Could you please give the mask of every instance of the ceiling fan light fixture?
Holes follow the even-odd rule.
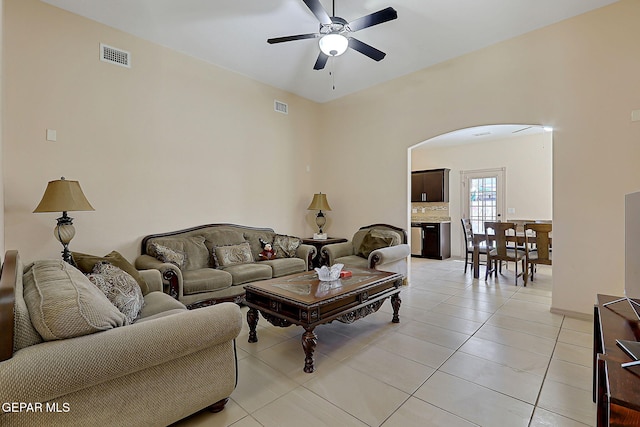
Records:
[[[323,53],[329,56],[338,56],[342,54],[347,50],[349,42],[347,38],[344,35],[336,33],[327,34],[320,38],[319,43],[320,48]]]

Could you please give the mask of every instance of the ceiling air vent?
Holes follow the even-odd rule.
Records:
[[[100,60],[106,62],[124,67],[131,68],[131,57],[129,52],[100,43]]]
[[[288,114],[288,106],[286,103],[276,100],[274,102],[274,108],[276,112],[279,112],[284,114]]]

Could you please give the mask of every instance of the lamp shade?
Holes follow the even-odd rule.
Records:
[[[330,211],[331,209],[327,201],[326,194],[320,193],[316,193],[318,194],[314,194],[313,199],[311,203],[307,209],[310,210],[321,210]]]
[[[83,192],[78,181],[66,180],[63,176],[60,180],[50,181],[40,202],[33,213],[44,212],[56,212],[79,211],[94,211],[95,209],[90,205]]]
[[[319,42],[319,46],[322,52],[329,56],[338,56],[344,53],[348,47],[349,41],[344,35],[335,33],[330,33],[320,38]]]

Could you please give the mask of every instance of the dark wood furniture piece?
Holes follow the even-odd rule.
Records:
[[[325,239],[302,238],[302,243],[311,245],[315,247],[317,251],[315,258],[313,260],[313,267],[320,267],[323,265],[327,265],[326,257],[322,254],[321,249],[324,246],[329,244],[346,242],[348,240],[345,238],[334,238],[330,237]]]
[[[465,218],[461,218],[461,222],[464,235],[465,239],[466,248],[465,253],[465,269],[464,271],[466,275],[468,264],[474,265],[473,257],[474,247],[474,235],[471,222],[470,220]],[[487,255],[487,246],[483,242],[478,248],[479,254]],[[471,261],[468,259],[471,258]]]
[[[473,244],[474,242],[473,251],[473,278],[479,278],[479,266],[480,248],[486,245],[487,238],[485,234],[477,233],[473,235]],[[516,231],[516,236],[508,236],[507,240],[515,242],[519,246],[524,245],[526,241],[526,237],[524,232],[520,232]],[[551,236],[549,238],[549,243],[551,246],[553,240]]]
[[[525,257],[527,269],[524,276],[525,287],[530,274],[532,282],[534,279],[535,267],[537,264],[552,265],[551,239],[550,235],[552,231],[552,223],[524,223],[525,245],[524,245],[526,257]]]
[[[605,306],[603,305],[620,299],[619,297],[599,294],[594,309],[593,381],[593,399],[597,406],[597,426],[640,426],[640,366],[624,368],[620,364],[633,360],[616,344],[616,339],[635,341],[640,340],[640,322],[628,301],[624,300]]]
[[[502,270],[502,261],[511,261],[515,263],[515,285],[517,285],[517,280],[519,276],[523,276],[523,281],[526,270],[526,255],[525,251],[509,244],[516,235],[516,227],[515,223],[509,222],[484,222],[485,234],[485,241],[490,248],[487,258],[487,266],[485,276],[485,281],[492,273],[497,276],[497,272]],[[518,274],[518,263],[522,262],[522,271]],[[526,280],[524,284],[526,287]]]
[[[443,222],[439,223],[422,223],[423,230],[424,234],[422,250],[423,250],[423,257],[433,259],[437,259],[441,260],[450,258],[450,249],[451,231],[450,222]]]
[[[352,277],[332,282],[320,282],[316,272],[306,272],[253,283],[245,286],[248,324],[250,329],[248,343],[258,342],[256,329],[259,311],[265,319],[275,326],[287,327],[293,324],[302,326],[305,330],[302,336],[302,346],[305,353],[304,372],[311,373],[315,370],[313,355],[318,340],[314,330],[316,326],[337,320],[349,324],[378,310],[386,298],[390,298],[393,309],[392,323],[398,323],[401,301],[399,295],[402,282],[402,275],[395,273],[369,269],[350,268]]]
[[[419,253],[412,252],[412,256],[441,260],[450,258],[451,254],[451,229],[450,222],[412,222],[412,228],[418,227],[420,232],[419,238],[421,242]]]
[[[449,202],[449,175],[450,169],[442,168],[444,169],[437,169],[417,171],[412,172],[411,191],[411,202]]]

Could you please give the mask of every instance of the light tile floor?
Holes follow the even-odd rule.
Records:
[[[236,427],[273,426],[448,426],[595,426],[595,408],[591,392],[592,323],[551,313],[551,268],[539,267],[535,281],[524,287],[513,284],[513,267],[487,282],[473,279],[470,270],[464,275],[464,262],[460,260],[433,261],[413,258],[411,269],[411,285],[403,289],[399,324],[390,323],[392,308],[388,302],[376,313],[349,325],[337,322],[317,327],[316,370],[312,375],[302,372],[304,357],[300,342],[302,327],[277,328],[260,319],[258,327],[259,343],[249,344],[247,323],[237,340],[239,372],[238,385],[225,409],[217,414],[202,412],[180,422],[178,426],[232,426]]]

